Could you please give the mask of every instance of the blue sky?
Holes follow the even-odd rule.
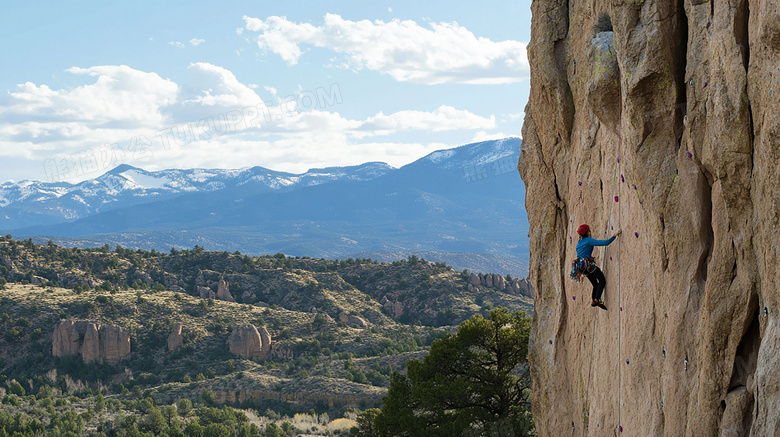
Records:
[[[17,2],[5,4],[0,19],[0,134],[0,181],[31,179],[76,181],[96,177],[122,162],[147,169],[207,167],[234,168],[258,165],[282,171],[303,172],[308,168],[382,161],[398,167],[434,151],[484,139],[519,135],[529,88],[525,47],[530,35],[530,1],[490,1],[474,2],[238,1],[221,4],[210,2]]]

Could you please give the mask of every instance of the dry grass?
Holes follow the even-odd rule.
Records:
[[[343,418],[339,418],[334,420],[327,424],[328,425],[324,428],[328,431],[333,432],[337,431],[348,430],[357,425],[356,421],[352,419]]]

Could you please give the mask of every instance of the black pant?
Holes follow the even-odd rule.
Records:
[[[592,298],[594,300],[601,299],[602,294],[604,290],[606,284],[606,280],[602,272],[598,267],[594,267],[594,270],[586,276],[593,285]]]

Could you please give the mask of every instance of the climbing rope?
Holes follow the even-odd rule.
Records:
[[[620,434],[623,430],[621,412],[622,414],[622,352],[621,348],[622,342],[622,314],[623,308],[621,294],[621,267],[620,263],[621,257],[621,238],[618,238],[617,263],[617,275],[618,277],[617,284],[619,308],[618,317],[619,321],[618,338],[618,352],[619,358],[618,362],[619,370],[618,410],[618,428]],[[619,121],[618,134],[619,138],[617,160],[617,169],[621,175],[621,184],[618,185],[618,197],[621,196],[621,189],[624,178],[622,170],[621,158],[622,146],[622,101],[619,112]],[[618,205],[618,230],[622,232],[621,213],[622,208]]]
[[[594,311],[593,322],[593,327],[591,339],[592,339],[591,346],[590,363],[589,368],[588,381],[586,391],[586,401],[584,406],[583,419],[582,436],[584,436],[585,430],[587,427],[587,420],[589,417],[588,409],[589,397],[590,381],[591,383],[592,366],[594,345],[596,322],[597,311]]]
[[[595,339],[596,319],[598,312],[594,311],[592,332],[591,339],[591,352],[590,356],[588,380],[586,391],[586,401],[584,407],[583,419],[582,436],[584,436],[587,425],[587,419],[589,419],[589,393],[591,382]],[[617,158],[613,168],[613,181],[612,192],[615,192],[616,184],[618,189],[618,196],[620,195],[620,187],[617,183],[617,175],[620,164],[620,146],[622,143],[622,135],[620,135]],[[612,227],[612,210],[613,202],[610,201],[608,220],[605,229],[605,235],[607,235]],[[606,275],[608,265],[607,246],[605,246],[603,251],[604,267],[604,271]],[[621,305],[619,287],[619,275],[620,267],[618,258],[618,285],[619,305]],[[619,242],[618,240],[618,255],[619,257]],[[616,204],[619,197],[616,197]],[[619,230],[621,225],[618,222]],[[618,207],[618,215],[620,210]]]

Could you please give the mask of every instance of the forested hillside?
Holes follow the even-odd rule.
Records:
[[[112,435],[132,435],[134,427],[153,434],[164,421],[167,432],[197,425],[252,435],[251,423],[260,430],[307,425],[310,433],[324,435],[352,427],[357,411],[381,405],[393,371],[403,371],[409,358],[422,359],[433,341],[446,335],[458,323],[499,306],[529,312],[532,301],[513,286],[524,282],[512,278],[457,272],[442,263],[431,263],[413,256],[389,264],[366,259],[330,260],[283,256],[248,257],[239,253],[207,252],[201,248],[167,253],[128,250],[120,248],[71,249],[2,237],[0,241],[0,380],[2,409],[12,416],[0,416],[0,423],[15,423],[19,427],[43,425],[48,435],[66,431]],[[182,414],[182,399],[196,404],[192,412]],[[247,411],[221,410],[224,405]]]

